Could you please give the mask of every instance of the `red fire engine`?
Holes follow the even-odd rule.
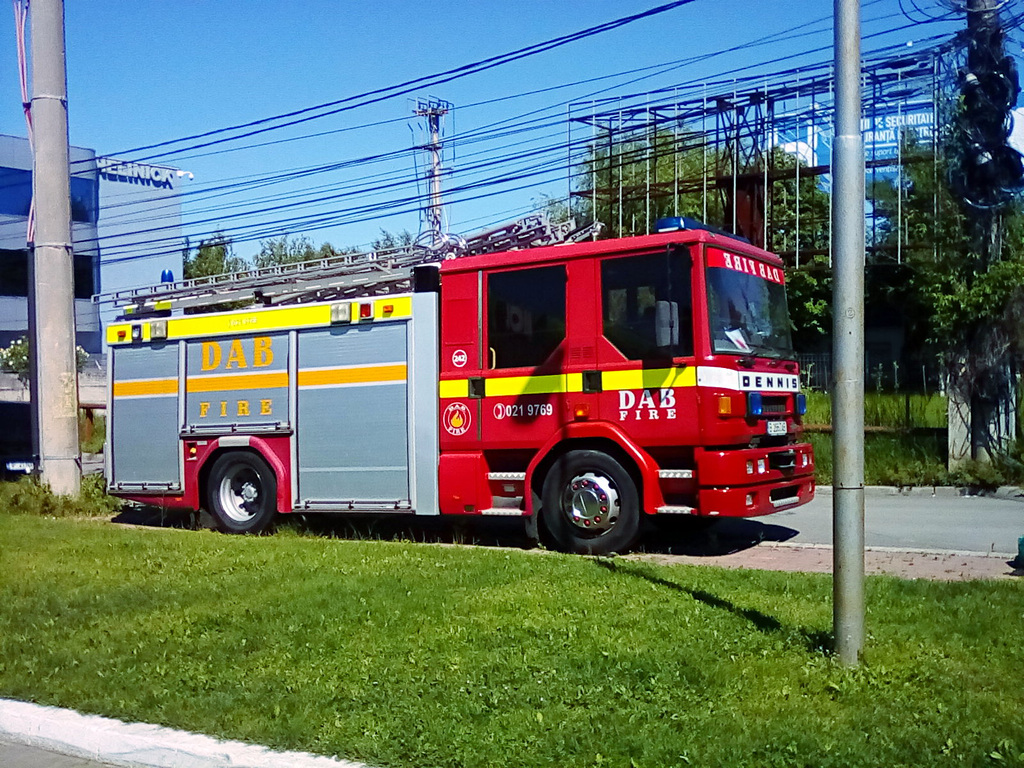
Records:
[[[253,532],[267,528],[275,514],[297,512],[521,516],[566,552],[601,553],[626,550],[635,542],[645,521],[658,515],[757,516],[804,503],[814,494],[812,449],[797,438],[806,404],[791,343],[782,261],[770,253],[707,229],[680,229],[644,237],[578,243],[461,257],[394,273],[407,283],[335,276],[306,287],[305,295],[327,300],[293,304],[273,304],[270,283],[296,285],[309,276],[279,274],[257,290],[267,305],[224,313],[128,318],[109,327],[108,485],[111,492],[133,500],[191,509],[207,508],[224,531]],[[159,293],[134,308],[160,309]]]

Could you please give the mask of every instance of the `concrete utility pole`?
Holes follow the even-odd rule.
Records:
[[[865,188],[863,140],[861,130],[860,0],[834,0],[836,108],[833,153],[833,290],[834,340],[833,435],[834,447],[833,542],[834,546],[833,613],[836,651],[842,664],[857,665],[864,639],[864,311],[865,220],[864,215]]]
[[[32,398],[38,426],[41,476],[56,494],[77,495],[80,489],[77,376],[75,330],[64,23],[63,0],[33,0],[31,7],[32,114],[34,129],[33,189],[35,210],[35,241],[30,267],[30,324],[34,357]]]
[[[444,235],[441,184],[443,171],[441,154],[442,148],[440,135],[441,131],[441,118],[448,113],[452,104],[436,99],[425,101],[419,101],[415,112],[417,116],[426,117],[430,139],[426,148],[431,157],[430,177],[430,202],[427,209],[427,228],[433,233],[432,244],[436,247],[443,243]]]

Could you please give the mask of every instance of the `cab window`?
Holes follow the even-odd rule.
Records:
[[[566,270],[563,265],[490,273],[487,282],[487,313],[490,368],[536,367],[544,363],[564,339],[566,332]]]
[[[603,334],[627,359],[636,360],[693,355],[690,259],[688,251],[673,249],[664,252],[606,259],[601,264]]]

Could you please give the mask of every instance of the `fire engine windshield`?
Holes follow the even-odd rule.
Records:
[[[710,329],[713,351],[719,353],[747,355],[787,359],[794,359],[786,296],[781,270],[744,257],[727,257],[727,266],[710,266],[716,260],[710,259],[707,274]]]

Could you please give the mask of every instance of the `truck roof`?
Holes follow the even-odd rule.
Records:
[[[516,266],[606,255],[612,253],[641,251],[665,247],[671,244],[688,245],[699,243],[712,244],[726,250],[755,258],[780,267],[784,266],[782,259],[775,254],[728,236],[697,229],[690,229],[643,236],[563,244],[456,258],[441,262],[441,270],[443,274],[506,266]]]

